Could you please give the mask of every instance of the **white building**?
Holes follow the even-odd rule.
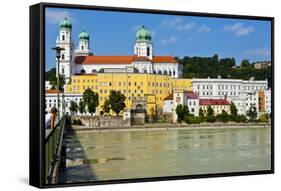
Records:
[[[134,67],[138,73],[153,73],[170,75],[174,78],[178,78],[182,77],[183,73],[182,74],[183,67],[177,61],[174,57],[170,56],[160,56],[154,55],[152,39],[150,31],[143,26],[137,31],[136,36],[136,41],[134,46],[134,50],[132,55],[122,56],[111,56],[113,55],[103,56],[93,55],[90,49],[90,38],[88,34],[84,31],[80,33],[79,38],[79,43],[78,47],[74,50],[74,45],[71,34],[72,32],[72,25],[66,18],[59,24],[59,34],[56,41],[56,45],[65,49],[61,52],[60,67],[60,74],[64,75],[66,79],[66,82],[68,82],[72,74],[80,74],[101,72],[104,69],[123,69],[127,67]]]
[[[253,78],[249,80],[233,79],[222,79],[219,75],[217,79],[205,78],[207,79],[192,79],[192,87],[193,91],[197,93],[200,99],[222,99],[226,98],[229,102],[233,102],[238,110],[238,114],[246,115],[247,110],[252,106],[256,107],[258,114],[259,112],[259,104],[258,91],[264,91],[268,89],[268,80],[262,80],[258,81]]]
[[[78,105],[82,98],[82,94],[77,94],[63,93],[65,94],[60,93],[60,103],[62,103],[62,99],[64,100],[65,112],[66,114],[70,114],[71,113],[69,109],[71,100],[72,101],[75,101]],[[52,107],[54,107],[58,108],[57,99],[57,91],[55,90],[53,90],[49,89],[51,90],[46,90],[45,99],[45,112],[49,112]],[[59,110],[60,114],[62,114],[62,105],[60,105]],[[79,112],[78,113],[79,115]]]
[[[241,94],[248,93],[252,93],[260,90],[264,90],[268,89],[268,81],[266,80],[260,81],[254,80],[254,78],[249,79],[251,80],[231,79],[222,79],[219,75],[217,79],[213,78],[197,79],[192,79],[192,88],[195,93],[200,97],[198,98],[210,98],[217,99],[221,98],[222,99],[226,97],[232,100],[235,99],[239,99]]]
[[[166,113],[170,113],[174,111],[174,107],[173,94],[171,94],[165,98],[163,102],[163,112]]]
[[[48,90],[52,88],[52,84],[51,86],[50,81],[45,81],[45,89]]]

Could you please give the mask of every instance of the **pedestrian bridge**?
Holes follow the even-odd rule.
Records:
[[[45,176],[45,180],[46,184],[54,184],[58,182],[59,172],[60,168],[63,166],[65,159],[64,161],[64,156],[66,156],[62,153],[64,152],[63,145],[63,137],[65,129],[66,120],[66,116],[63,116],[55,126],[53,129],[46,129],[45,132],[44,148],[45,153],[44,158],[44,164],[45,170],[44,168]]]

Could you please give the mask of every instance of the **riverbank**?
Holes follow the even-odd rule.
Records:
[[[166,129],[164,130],[173,129],[188,129],[192,130],[201,129],[223,129],[244,128],[270,128],[272,124],[268,123],[210,123],[192,124],[188,124],[160,123],[148,123],[144,125],[139,125],[128,127],[122,127],[124,128],[116,127],[112,127],[100,128],[88,126],[83,126],[73,125],[67,129],[70,131],[76,132],[85,131],[119,131],[138,130],[149,130]]]

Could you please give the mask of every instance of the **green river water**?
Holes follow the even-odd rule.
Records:
[[[233,129],[199,129],[195,130],[185,129],[172,129],[142,130],[108,131],[95,131],[79,132],[76,134],[70,134],[66,136],[66,143],[67,148],[66,152],[67,164],[66,171],[62,173],[61,182],[82,182],[100,180],[129,179],[136,178],[170,176],[215,173],[234,172],[264,170],[270,170],[271,166],[270,160],[271,152],[270,128],[237,128]]]

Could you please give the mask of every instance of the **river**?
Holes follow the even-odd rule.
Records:
[[[64,183],[71,182],[83,182],[99,180],[107,180],[154,177],[201,174],[248,171],[267,170],[271,170],[271,149],[270,128],[237,128],[233,129],[178,129],[136,130],[114,131],[89,131],[85,132],[81,131],[76,134],[67,134],[66,139],[67,147],[66,151],[67,165],[66,170],[62,175],[60,181]]]

